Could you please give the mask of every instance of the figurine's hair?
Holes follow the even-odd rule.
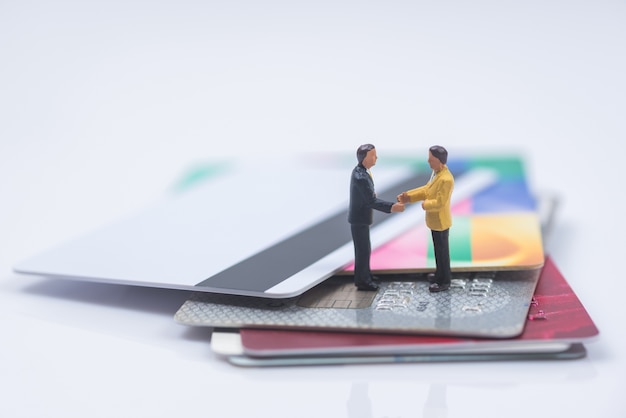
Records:
[[[371,144],[362,144],[357,150],[357,154],[356,152],[358,163],[361,164],[364,159],[369,151],[375,148],[375,146]]]
[[[430,153],[436,158],[443,164],[447,163],[448,152],[447,151],[444,147],[437,145],[436,145],[429,148]]]

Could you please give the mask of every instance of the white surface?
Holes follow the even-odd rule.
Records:
[[[623,302],[626,286],[622,271],[625,203],[621,195],[626,102],[626,4],[616,1],[439,2],[289,1],[244,2],[1,1],[0,5],[0,394],[0,417],[205,417],[417,417],[626,416],[626,370]],[[512,148],[526,154],[533,189],[559,191],[563,201],[548,249],[601,330],[600,340],[588,346],[587,359],[567,362],[388,365],[250,370],[233,367],[212,356],[207,332],[175,324],[172,315],[186,297],[185,292],[44,279],[13,274],[10,267],[17,261],[146,207],[170,191],[178,176],[197,163],[239,154],[353,150],[362,142],[375,142],[380,158],[402,149],[425,161],[427,147],[438,142],[453,152]],[[300,203],[286,198],[275,210],[295,211]],[[235,190],[230,205],[243,204],[246,195]]]

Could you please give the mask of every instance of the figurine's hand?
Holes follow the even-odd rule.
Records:
[[[405,205],[402,203],[394,203],[391,208],[391,212],[394,213],[403,212],[405,209]]]
[[[397,201],[404,204],[409,203],[410,203],[408,194],[405,191],[397,196]]]

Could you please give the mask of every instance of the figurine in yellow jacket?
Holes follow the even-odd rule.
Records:
[[[446,164],[448,154],[446,148],[439,146],[432,146],[429,150],[428,163],[433,172],[429,181],[426,185],[401,193],[396,199],[401,203],[413,203],[422,200],[422,207],[425,211],[426,224],[431,230],[435,254],[436,268],[434,280],[429,287],[430,292],[446,291],[450,286],[451,278],[449,244],[449,229],[452,224],[450,208],[450,202],[454,184],[454,179]]]

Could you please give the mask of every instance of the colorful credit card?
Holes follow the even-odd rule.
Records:
[[[496,172],[496,181],[491,185],[452,205],[453,225],[450,230],[450,247],[451,267],[456,270],[494,269],[533,267],[540,267],[544,260],[544,254],[542,246],[540,224],[537,214],[537,203],[527,184],[523,162],[518,156],[503,157],[450,159],[448,166],[454,175],[478,169]],[[381,272],[395,272],[422,271],[434,268],[435,263],[433,246],[430,231],[424,223],[419,223],[373,251],[371,259],[371,269]],[[346,268],[347,275],[354,269],[352,264]],[[422,211],[411,215],[425,216]]]
[[[248,329],[214,330],[211,342],[213,348],[217,352],[264,358],[313,356],[398,355],[433,354],[459,354],[550,353],[562,353],[570,350],[571,345],[591,341],[597,337],[599,332],[586,310],[553,261],[548,257],[541,274],[529,311],[524,331],[519,337],[505,340],[473,339],[431,336],[377,334]]]

